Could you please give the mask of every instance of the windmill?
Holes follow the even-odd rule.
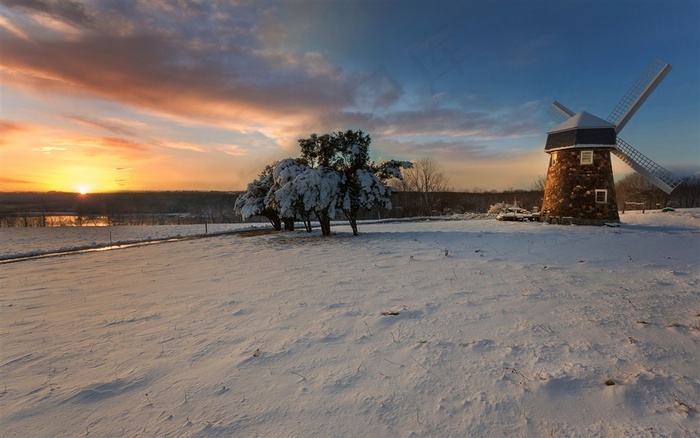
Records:
[[[619,221],[610,153],[614,154],[664,192],[669,193],[680,184],[681,180],[621,139],[618,134],[671,69],[670,65],[656,60],[636,81],[605,120],[585,112],[575,113],[556,100],[547,113],[560,124],[548,133],[545,151],[551,156],[546,180],[542,211],[549,222],[567,221],[580,224],[601,224],[613,221]]]

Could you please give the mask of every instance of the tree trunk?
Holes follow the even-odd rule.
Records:
[[[357,224],[357,219],[355,214],[350,213],[346,212],[345,215],[348,220],[352,230],[353,234],[353,236],[358,236],[359,234]]]
[[[294,218],[285,218],[283,219],[284,225],[284,229],[287,231],[294,231],[295,226],[295,222]]]
[[[306,232],[308,233],[312,232],[312,229],[311,218],[309,214],[304,214],[302,217],[303,222],[305,227]]]
[[[271,223],[275,231],[280,231],[281,229],[281,221],[279,217],[271,215],[266,216]]]
[[[330,225],[331,219],[326,211],[321,213],[317,213],[317,218],[318,218],[321,230],[323,236],[330,236],[331,232],[331,223]]]

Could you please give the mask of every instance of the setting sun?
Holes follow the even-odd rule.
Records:
[[[79,185],[81,186],[77,186],[77,190],[80,195],[85,195],[89,193],[90,189],[87,185]]]

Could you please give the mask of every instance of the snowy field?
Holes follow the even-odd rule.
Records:
[[[65,251],[83,248],[91,248],[135,242],[139,242],[199,235],[221,233],[265,227],[270,227],[270,223],[252,223],[248,224],[166,225],[148,226],[122,226],[50,227],[31,228],[17,227],[0,227],[0,260],[20,256],[38,254],[56,251]]]
[[[700,209],[673,212],[627,212],[620,228],[561,226],[533,223],[505,223],[492,220],[434,221],[360,225],[360,236],[352,237],[349,227],[335,225],[330,239],[303,232],[231,235],[36,260],[0,265],[0,428],[3,437],[259,437],[670,436],[699,436],[700,414]],[[2,229],[2,254],[14,254],[90,245],[100,240],[80,233],[107,230],[77,229]]]

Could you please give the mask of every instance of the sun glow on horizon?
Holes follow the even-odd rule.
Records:
[[[91,191],[89,186],[85,184],[81,184],[76,187],[77,190],[80,195],[84,195],[88,194]]]

